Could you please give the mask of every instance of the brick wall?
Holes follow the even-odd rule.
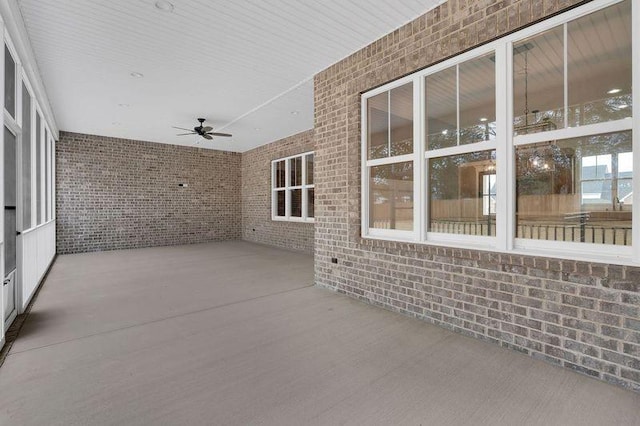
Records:
[[[241,155],[236,153],[63,132],[56,146],[57,253],[69,253],[179,244],[234,239],[240,238],[240,175]],[[187,183],[188,187],[179,187],[178,183]]]
[[[318,74],[315,79],[315,169],[316,191],[315,268],[316,283],[372,304],[426,320],[467,335],[486,340],[621,386],[640,391],[640,268],[438,247],[425,245],[367,240],[360,239],[360,93],[396,78],[422,68],[582,2],[575,0],[450,0],[444,4]],[[333,257],[339,258],[337,264],[330,263]]]
[[[277,159],[314,150],[313,131],[309,130],[289,137],[251,150],[242,154],[242,239],[249,241],[273,245],[306,252],[313,253],[314,237],[314,225],[309,223],[271,221],[271,161]]]

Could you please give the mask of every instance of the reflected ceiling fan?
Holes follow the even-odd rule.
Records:
[[[213,139],[213,136],[226,137],[231,137],[231,134],[225,133],[213,132],[213,128],[210,126],[202,126],[206,119],[202,118],[198,118],[199,125],[191,129],[184,128],[172,126],[173,128],[181,130],[185,130],[190,133],[177,134],[177,136],[192,135],[198,135],[204,138],[209,140]]]

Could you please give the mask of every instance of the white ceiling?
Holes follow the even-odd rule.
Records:
[[[424,13],[443,0],[209,0],[171,0],[175,8],[169,13],[155,7],[156,0],[18,0],[40,72],[60,130],[242,152],[313,127],[313,76],[327,67]],[[233,138],[215,138],[212,142],[193,136],[177,136],[172,126],[191,128],[197,125],[196,117],[205,117],[215,130],[232,133]],[[132,71],[144,74],[144,78],[132,78]]]

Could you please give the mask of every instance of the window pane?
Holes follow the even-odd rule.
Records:
[[[556,129],[564,127],[564,63],[563,58],[564,54],[563,41],[564,34],[563,27],[560,26],[515,44],[513,49],[514,109],[514,134],[518,135],[534,133]]]
[[[397,88],[390,90],[390,96],[391,112],[390,116],[391,136],[391,156],[395,156],[409,154],[413,153],[413,84],[409,83]]]
[[[491,54],[465,62],[459,65],[460,121],[460,145],[495,139],[496,119],[495,90],[495,56]]]
[[[22,158],[22,225],[23,230],[31,228],[31,98],[24,84],[22,87],[22,134],[21,138]]]
[[[298,156],[289,160],[290,174],[290,186],[297,186],[302,185],[302,157]]]
[[[495,168],[496,150],[486,151],[429,159],[429,188],[430,192],[429,207],[429,231],[458,234],[495,236],[496,189]]]
[[[388,119],[389,111],[389,93],[385,92],[367,99],[367,111],[368,116],[367,120],[368,126],[368,158],[371,159],[389,157],[389,123]]]
[[[302,217],[302,189],[295,189],[290,191],[291,203],[291,217]]]
[[[285,166],[285,161],[283,160],[275,163],[275,187],[277,188],[281,188],[285,187],[286,183],[285,179],[286,175]]]
[[[16,154],[16,136],[5,127],[4,130],[4,219],[4,238],[5,248],[4,252],[5,268],[5,276],[16,268],[16,195],[17,185]]]
[[[15,110],[16,106],[15,97],[16,86],[15,63],[6,45],[5,46],[5,79],[4,83],[5,95],[5,108],[10,115],[15,118]]]
[[[370,167],[369,226],[373,228],[404,230],[413,230],[413,162],[404,162],[395,164]]]
[[[36,224],[38,225],[42,223],[42,182],[41,178],[42,176],[42,172],[41,168],[42,162],[41,123],[41,118],[39,114],[36,114],[36,165],[35,163],[36,171],[36,220],[37,218]]]
[[[49,189],[50,185],[49,164],[50,145],[49,132],[46,128],[45,131],[44,161],[45,173],[44,197],[45,217],[45,222],[49,220]]]
[[[314,154],[310,154],[306,156],[306,185],[310,185],[314,183]]]
[[[631,186],[633,169],[631,132],[623,132],[521,146],[516,149],[517,187],[517,237],[522,238],[593,243],[600,244],[631,245],[632,190]]]
[[[315,202],[314,195],[314,188],[309,188],[307,194],[307,217],[312,218],[315,216],[315,211],[314,206]]]
[[[409,83],[372,97],[367,100],[368,118],[368,158],[372,159],[409,154],[413,152],[413,84]]]
[[[631,1],[625,1],[568,23],[568,85],[569,107],[569,126],[576,126],[620,119],[632,116],[631,82],[632,78],[632,62]]]
[[[426,144],[427,150],[431,150],[453,146],[457,146],[457,108],[456,67],[452,67],[426,77],[425,82],[426,110]]]
[[[285,191],[276,191],[277,207],[276,215],[279,216],[285,216],[286,214],[286,206]]]

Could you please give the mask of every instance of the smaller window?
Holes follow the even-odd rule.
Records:
[[[272,161],[272,219],[277,220],[302,221],[313,221],[314,215],[314,188],[313,171],[314,157],[312,152]]]

